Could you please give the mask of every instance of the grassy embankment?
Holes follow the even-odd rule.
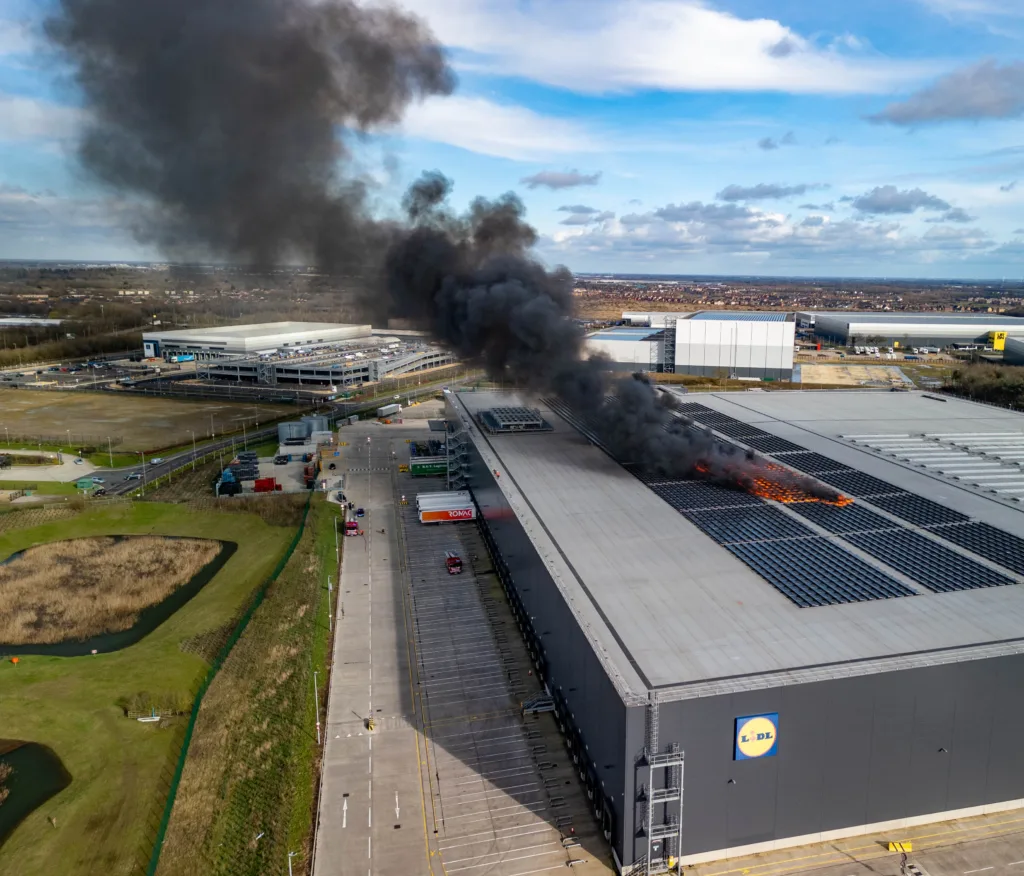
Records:
[[[169,539],[159,536],[141,536],[119,541],[109,537],[71,539],[30,547],[20,556],[0,567],[0,642],[13,645],[55,643],[126,630],[133,626],[143,608],[160,602],[191,579],[221,552],[218,541],[197,539]]]
[[[0,480],[0,490],[13,491],[26,490],[43,495],[60,495],[73,496],[79,493],[74,482],[29,481],[7,480]]]
[[[201,645],[232,621],[255,588],[267,578],[295,532],[292,526],[272,526],[250,513],[226,513],[157,503],[124,503],[69,516],[29,528],[17,528],[17,521],[38,521],[46,512],[13,512],[2,516],[5,527],[0,528],[0,559],[37,544],[77,537],[117,534],[165,534],[235,541],[240,547],[214,579],[186,605],[139,643],[117,652],[77,658],[22,656],[18,665],[0,662],[0,696],[3,737],[47,744],[58,754],[73,777],[70,786],[28,817],[0,848],[0,872],[34,876],[59,872],[68,876],[138,872],[136,864],[148,856],[154,829],[164,805],[170,773],[179,750],[184,718],[144,725],[125,717],[119,703],[138,700],[141,691],[179,700],[194,691],[209,667]]]
[[[290,850],[301,853],[293,861],[296,872],[303,872],[310,853],[313,805],[320,757],[315,738],[315,716],[312,672],[317,669],[321,711],[325,708],[329,644],[326,576],[334,571],[334,510],[318,495],[313,500],[304,535],[292,557],[210,687],[203,702],[157,871],[160,876],[191,876],[196,873],[257,876],[278,870]]]

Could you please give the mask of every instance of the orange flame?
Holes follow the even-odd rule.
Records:
[[[753,494],[763,498],[787,504],[809,502],[819,502],[839,507],[844,507],[853,503],[853,499],[839,493],[833,498],[819,498],[798,487],[783,484],[763,478],[755,478],[750,490]]]
[[[762,462],[759,468],[764,473],[780,473],[784,476],[777,481],[770,476],[751,477],[745,472],[735,479],[734,486],[766,499],[788,504],[810,502],[817,502],[843,508],[854,503],[852,498],[839,493],[829,497],[816,496],[799,486],[785,482],[785,475],[791,475],[790,470],[780,464],[769,462]],[[694,469],[700,474],[710,474],[710,466],[704,462],[698,462]]]

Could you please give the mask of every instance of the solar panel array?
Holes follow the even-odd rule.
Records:
[[[929,539],[920,533],[905,529],[882,532],[866,532],[847,535],[846,540],[936,593],[1013,584],[1013,580]]]
[[[1019,574],[1024,574],[1024,540],[985,523],[975,522],[932,529],[942,538]]]
[[[778,461],[886,512],[888,517],[860,502],[842,507],[813,502],[788,504],[787,511],[747,493],[703,481],[667,479],[630,464],[626,466],[664,500],[797,605],[807,607],[917,595],[909,586],[852,551],[844,542],[931,592],[942,592],[1012,584],[1014,579],[904,525],[918,526],[997,565],[1024,575],[1024,540],[988,525],[972,521],[965,515],[840,462],[696,402],[684,402],[676,409],[683,415],[759,451],[775,456]],[[794,518],[793,513],[807,521],[809,526]]]
[[[914,595],[912,590],[824,537],[783,542],[753,542],[725,545],[727,549],[764,578],[792,601],[802,607],[822,606]]]

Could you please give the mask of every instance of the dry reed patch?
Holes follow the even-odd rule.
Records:
[[[192,578],[220,552],[220,544],[214,541],[145,536],[120,538],[106,537],[72,539],[34,547],[0,567],[0,643],[11,645],[42,644],[82,640],[95,635],[123,631],[133,626],[142,610],[161,601]]]
[[[13,772],[13,768],[6,763],[0,762],[0,806],[6,800],[9,794],[9,790],[5,784]]]

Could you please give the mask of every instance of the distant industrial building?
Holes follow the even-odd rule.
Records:
[[[795,324],[792,314],[782,312],[700,311],[691,313],[627,312],[622,317],[632,325],[605,329],[588,336],[587,349],[606,355],[618,369],[666,372],[704,376],[785,380],[792,379],[795,335]]]
[[[393,377],[399,377],[454,363],[456,358],[449,352],[416,339],[411,341],[385,335],[359,338],[355,340],[324,345],[318,349],[290,352],[280,352],[247,357],[218,359],[202,369],[203,375],[217,379],[274,386],[281,385],[333,387],[341,389]]]
[[[993,446],[1024,448],[1024,417],[1014,412],[923,393],[856,392],[679,394],[680,411],[733,443],[854,498],[845,506],[806,499],[783,504],[705,481],[669,478],[613,459],[584,420],[555,399],[525,401],[501,392],[445,392],[450,486],[471,491],[489,553],[545,690],[554,713],[621,872],[650,874],[705,861],[863,834],[904,839],[906,827],[1024,806],[1024,697],[1024,520],[1018,500],[1024,489],[998,486],[1024,477],[1024,453],[1004,453],[1002,478],[957,480],[957,472],[978,471]],[[516,406],[550,426],[545,432],[494,427],[488,412],[513,412]],[[977,466],[959,469],[939,460],[959,455]]]
[[[997,314],[930,313],[876,313],[806,311],[797,315],[801,324],[812,325],[818,337],[847,345],[871,343],[884,343],[902,348],[924,345],[944,347],[956,344],[975,344],[1002,349],[1002,339],[1008,336],[1024,336],[1024,319]]]
[[[1004,343],[1004,360],[1007,364],[1018,365],[1024,365],[1024,337],[1014,337],[1008,336]]]
[[[144,353],[147,358],[160,357],[167,359],[176,355],[191,355],[200,361],[225,357],[250,355],[281,350],[302,350],[371,336],[371,326],[322,323],[292,322],[284,322],[151,332],[143,332]]]

